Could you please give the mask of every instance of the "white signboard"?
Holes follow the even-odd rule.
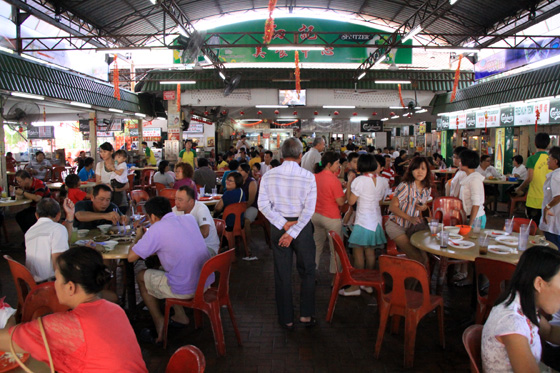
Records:
[[[514,107],[514,125],[517,126],[535,124],[535,119],[534,104],[525,104],[523,105],[518,105]]]
[[[500,109],[491,109],[493,110],[481,111],[476,111],[476,128],[485,128],[485,126],[489,128],[494,127],[499,127],[500,123]],[[487,115],[487,118],[484,116]],[[486,120],[486,125],[485,123]]]

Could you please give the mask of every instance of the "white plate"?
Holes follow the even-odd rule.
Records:
[[[505,255],[510,254],[512,253],[512,249],[509,247],[502,245],[489,245],[488,250],[490,252],[497,254]]]
[[[495,239],[496,241],[509,246],[514,246],[515,248],[518,244],[518,238],[517,236],[513,236],[503,235],[501,236],[495,237]]]
[[[529,239],[529,243],[533,245],[546,246],[550,245],[548,241],[543,241],[545,242],[540,243],[536,240],[535,239],[531,239],[530,241]]]
[[[449,239],[452,240],[457,241],[461,241],[465,238],[464,237],[458,234],[450,233],[449,235]],[[437,233],[437,239],[440,239],[440,233]]]
[[[489,236],[493,237],[502,236],[506,235],[506,232],[501,230],[486,230],[486,232]]]
[[[459,249],[467,249],[472,247],[475,246],[475,243],[470,241],[460,241],[452,240],[456,243],[451,242],[451,238],[448,245],[451,246],[451,247]]]
[[[91,242],[91,240],[78,240],[74,242],[76,243],[74,244],[82,246],[88,244],[86,243]]]

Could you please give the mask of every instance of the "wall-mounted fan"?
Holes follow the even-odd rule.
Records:
[[[205,32],[194,31],[189,38],[181,36],[179,37],[178,41],[181,46],[184,47],[184,51],[181,54],[181,62],[184,64],[189,63],[196,62],[202,46],[204,45]]]
[[[37,104],[30,102],[18,102],[11,106],[7,113],[3,114],[4,119],[6,124],[13,130],[19,133],[25,140],[25,138],[19,131],[19,127],[22,127],[28,129],[33,122],[37,122],[42,120],[42,118],[39,106]]]
[[[241,74],[237,74],[232,77],[225,80],[226,88],[225,86],[224,93],[223,91],[224,96],[229,96],[237,87],[240,83],[241,81]]]

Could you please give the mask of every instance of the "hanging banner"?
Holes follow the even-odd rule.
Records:
[[[549,115],[549,122],[552,123],[560,123],[560,100],[551,100],[550,103],[549,108],[550,106]]]
[[[508,107],[504,107],[500,109],[500,126],[504,127],[509,126],[513,126],[514,122],[514,109],[513,105]]]
[[[533,124],[535,123],[535,119],[534,106],[533,104],[523,104],[514,106],[514,125],[517,126]]]
[[[475,112],[471,112],[471,113],[466,114],[466,128],[468,129],[472,129],[476,128],[476,114]]]
[[[496,130],[495,149],[495,156],[494,165],[497,170],[501,173],[503,173],[504,167],[505,142],[505,128],[499,128]]]
[[[33,126],[29,126],[28,130],[27,131],[27,135],[28,139],[53,139],[54,137],[54,126],[41,126],[37,127]]]
[[[177,127],[178,128],[169,128],[168,126],[168,140],[182,140],[180,139],[181,133],[181,128]]]
[[[383,122],[380,120],[369,120],[365,121],[361,121],[360,126],[360,132],[382,132],[383,130]]]
[[[476,128],[481,128],[483,129],[487,127],[489,128],[496,127],[500,127],[500,109],[498,108],[482,111],[476,111]],[[487,119],[485,116],[487,113]]]

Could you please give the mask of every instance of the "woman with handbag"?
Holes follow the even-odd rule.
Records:
[[[71,308],[69,312],[57,312],[29,322],[17,325],[13,328],[0,330],[0,350],[31,354],[33,358],[51,364],[51,371],[64,372],[101,371],[136,372],[147,372],[136,337],[125,313],[118,305],[99,298],[98,294],[112,275],[103,263],[102,255],[89,247],[74,247],[58,256],[55,286],[58,302]]]
[[[427,266],[428,262],[427,254],[412,245],[409,238],[414,232],[429,229],[428,225],[422,217],[422,213],[428,209],[427,202],[431,194],[432,179],[428,173],[431,173],[429,163],[425,157],[415,157],[412,160],[401,182],[396,189],[389,209],[391,213],[385,227],[387,235],[394,241],[399,249],[405,253],[408,258],[415,260]]]

